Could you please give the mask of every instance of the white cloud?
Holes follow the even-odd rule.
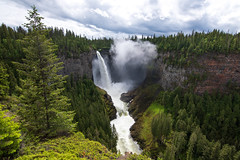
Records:
[[[0,22],[2,23],[6,23],[11,26],[17,26],[21,25],[25,22],[25,17],[27,14],[27,8],[24,7],[16,3],[11,1],[3,0],[4,1],[0,1]]]
[[[49,26],[61,28],[67,29],[75,32],[75,34],[85,36],[90,39],[93,37],[93,38],[100,37],[127,37],[128,35],[124,33],[118,32],[120,33],[117,33],[102,29],[103,28],[99,28],[93,25],[85,25],[72,20],[61,20],[50,18],[46,18],[45,20],[44,18],[44,23],[49,25],[47,26]]]
[[[105,11],[101,10],[98,8],[93,10],[92,8],[92,11],[104,17],[109,18],[110,18],[109,14]]]
[[[96,36],[103,35],[109,36],[110,34],[119,35],[119,33],[132,34],[146,34],[151,35],[155,33],[160,34],[167,34],[181,31],[186,32],[190,32],[194,29],[199,31],[217,29],[233,32],[240,31],[240,0],[174,0],[66,0],[24,0],[20,1],[16,0],[1,0],[0,5],[0,21],[12,26],[20,25],[25,22],[25,18],[27,11],[33,3],[35,3],[41,15],[45,17],[46,23],[48,25],[67,28],[72,30],[78,33],[82,33]]]
[[[206,12],[210,20],[210,22],[211,26],[216,28],[217,27],[226,31],[229,30],[232,32],[240,31],[240,8],[240,1],[238,0],[233,0],[229,1],[225,0],[217,1],[217,3],[213,0],[207,0],[206,3]]]

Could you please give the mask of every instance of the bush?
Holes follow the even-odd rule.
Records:
[[[10,157],[14,155],[14,153],[16,153],[19,148],[21,140],[20,137],[21,136],[19,128],[19,124],[13,121],[14,117],[15,116],[12,116],[10,117],[5,114],[7,111],[3,111],[2,108],[1,104],[0,106],[0,157]]]

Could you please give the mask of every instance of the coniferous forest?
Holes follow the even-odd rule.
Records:
[[[103,97],[104,91],[95,86],[93,80],[85,77],[64,76],[59,73],[64,66],[58,57],[63,57],[77,59],[83,53],[88,53],[92,50],[110,49],[113,42],[112,38],[89,39],[84,36],[77,35],[72,31],[59,28],[50,28],[44,25],[35,6],[28,12],[27,21],[23,27],[12,28],[1,23],[0,30],[0,159],[78,159],[82,158],[89,159],[116,159],[120,156],[116,149],[117,135],[115,128],[111,128],[108,105]],[[145,159],[150,158],[168,160],[178,159],[185,160],[199,159],[224,160],[240,160],[240,99],[239,90],[236,86],[226,93],[217,92],[200,94],[195,93],[193,87],[185,88],[177,87],[173,90],[165,90],[161,87],[152,98],[149,106],[141,114],[139,118],[141,121],[139,135],[143,148],[142,155],[130,155],[128,159]],[[232,34],[217,30],[211,32],[194,32],[190,34],[178,33],[178,35],[142,37],[141,41],[149,41],[157,46],[158,57],[171,53],[162,61],[169,66],[180,68],[191,67],[200,55],[240,54],[240,33]],[[189,82],[193,86],[200,81],[201,77],[193,77],[194,81]],[[144,100],[153,90],[145,92],[143,88],[141,92]],[[138,37],[134,36],[129,39],[139,41]]]

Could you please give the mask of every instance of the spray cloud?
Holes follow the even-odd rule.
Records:
[[[135,41],[129,40],[119,39],[114,41],[114,43],[111,47],[111,52],[114,53],[113,62],[113,67],[111,72],[113,81],[120,81],[130,83],[134,83],[132,84],[136,85],[140,83],[145,79],[146,75],[146,68],[147,64],[157,56],[156,47],[156,46],[146,41]]]

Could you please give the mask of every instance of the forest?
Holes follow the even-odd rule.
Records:
[[[88,39],[71,31],[60,28],[48,28],[40,21],[44,18],[38,14],[37,10],[34,6],[27,17],[28,22],[22,27],[11,28],[2,23],[0,27],[0,140],[0,158],[5,159],[31,159],[38,156],[66,158],[87,158],[92,159],[101,157],[103,152],[105,157],[115,159],[119,156],[116,150],[116,142],[117,138],[114,128],[111,128],[108,114],[107,105],[103,98],[102,91],[94,85],[93,80],[82,77],[74,78],[73,75],[65,76],[57,74],[63,66],[58,57],[63,55],[67,58],[77,58],[82,53],[87,53],[91,50],[110,49],[113,39],[109,38],[97,39]],[[189,159],[221,159],[240,159],[240,98],[239,91],[233,90],[229,93],[205,93],[201,95],[196,94],[190,89],[177,88],[172,91],[160,91],[149,107],[157,109],[157,113],[150,112],[151,122],[147,124],[151,131],[151,135],[147,146],[143,151],[143,155],[132,155],[131,159],[144,159],[148,156],[155,159]],[[227,33],[217,30],[211,32],[192,32],[192,34],[185,34],[181,32],[176,35],[144,37],[140,40],[135,36],[131,37],[132,40],[150,41],[157,46],[158,54],[172,53],[163,61],[167,64],[177,67],[188,67],[199,55],[210,54],[240,54],[240,33],[236,34]],[[85,151],[79,155],[74,149],[78,147]],[[83,146],[74,145],[74,140],[80,143],[84,142]],[[58,154],[48,150],[49,145],[52,150],[57,150]],[[64,144],[54,149],[59,143]],[[62,139],[65,135],[68,140]],[[87,145],[93,148],[86,149]],[[101,148],[102,143],[106,148]],[[73,147],[72,151],[67,148]],[[148,110],[142,115],[147,114]]]
[[[151,125],[153,136],[157,144],[167,148],[163,156],[165,159],[239,159],[240,154],[239,135],[239,126],[240,118],[239,113],[240,95],[236,92],[229,94],[224,94],[216,93],[209,95],[207,92],[201,96],[189,91],[185,91],[181,88],[177,88],[173,91],[161,91],[153,103],[159,106],[164,106],[164,111],[159,113],[154,117]],[[162,128],[160,133],[157,128]]]
[[[62,68],[63,63],[58,60],[57,55],[65,54],[68,58],[70,53],[75,57],[82,52],[87,52],[90,48],[90,42],[84,37],[75,36],[73,32],[67,31],[64,35],[62,30],[48,28],[40,21],[44,18],[37,13],[37,10],[34,6],[32,11],[29,11],[28,22],[23,26],[28,29],[27,31],[20,27],[13,29],[2,24],[0,28],[1,36],[0,46],[1,58],[0,68],[1,74],[0,76],[1,80],[1,92],[0,96],[1,100],[1,120],[0,157],[4,159],[13,158],[28,153],[26,148],[51,139],[61,136],[68,136],[80,131],[85,134],[87,138],[98,141],[114,152],[116,152],[116,136],[111,128],[105,102],[102,97],[101,92],[94,84],[91,80],[86,79],[79,77],[75,82],[72,76],[68,77],[57,74]],[[93,40],[91,47],[95,47],[99,45]]]

